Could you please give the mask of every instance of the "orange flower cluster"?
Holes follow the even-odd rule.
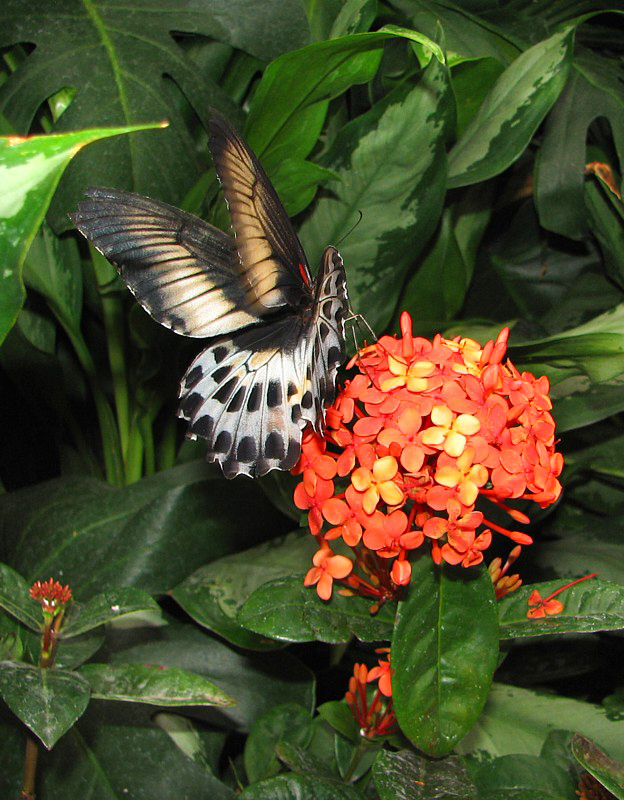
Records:
[[[378,666],[369,670],[364,664],[355,663],[353,674],[349,681],[349,687],[345,697],[346,702],[359,726],[361,735],[370,739],[381,736],[387,736],[396,731],[397,725],[392,705],[391,667],[388,648],[380,648],[377,652],[388,652],[388,659],[378,659]],[[378,680],[378,686],[369,702],[368,683]]]
[[[503,528],[486,519],[476,505],[480,497],[488,499],[520,523],[528,523],[527,516],[506,506],[509,499],[530,499],[544,508],[557,500],[562,490],[558,478],[564,463],[556,449],[548,379],[520,372],[505,358],[509,329],[504,329],[495,341],[482,346],[470,339],[435,337],[433,341],[413,336],[411,318],[405,311],[401,318],[401,338],[385,336],[354,357],[360,373],[347,383],[327,413],[324,436],[311,431],[304,434],[301,459],[292,472],[303,476],[293,495],[297,508],[308,512],[308,526],[320,545],[304,583],[316,586],[320,598],[330,599],[334,580],[338,580],[352,592],[376,598],[378,604],[396,596],[398,588],[409,583],[411,575],[410,552],[428,545],[434,561],[469,567],[481,563],[495,531],[524,546],[533,540],[523,532]],[[353,550],[355,560],[333,553],[330,542],[340,539]]]

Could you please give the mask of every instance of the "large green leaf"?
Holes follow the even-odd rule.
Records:
[[[339,179],[330,183],[301,229],[300,235],[311,262],[315,263],[328,243],[335,242],[356,223],[361,212],[363,221],[340,246],[349,278],[349,293],[354,310],[364,315],[373,328],[382,329],[389,321],[407,270],[430,235],[438,219],[444,197],[445,169],[444,147],[452,114],[447,70],[434,58],[416,86],[398,88],[368,112],[344,126],[320,163],[337,173]]]
[[[242,606],[238,618],[243,625],[260,634],[288,642],[303,642],[317,640],[332,643],[348,642],[354,635],[362,641],[388,640],[391,636],[394,613],[394,604],[387,604],[375,615],[370,614],[371,600],[361,597],[343,597],[335,591],[330,601],[324,602],[317,595],[313,588],[303,586],[304,573],[290,577],[273,580],[257,589]]]
[[[0,693],[9,707],[21,720],[42,742],[50,750],[62,735],[67,732],[84,711],[89,701],[90,689],[86,680],[76,673],[57,669],[43,669],[34,666],[9,662],[0,662]]]
[[[528,599],[533,590],[538,590],[543,600],[566,584],[564,581],[558,580],[538,584],[526,585],[502,600],[499,607],[500,631],[501,638],[527,637],[558,633],[587,632],[624,629],[624,586],[602,580],[590,580],[572,587],[556,597],[564,606],[564,611],[560,614],[539,619],[527,619]]]
[[[564,800],[575,796],[575,782],[572,775],[561,765],[554,763],[549,759],[526,755],[512,755],[502,757],[481,767],[475,777],[480,800],[496,800],[502,797],[512,797],[518,800]]]
[[[475,787],[462,760],[457,756],[452,756],[442,759],[428,759],[410,750],[394,752],[382,750],[377,756],[373,765],[373,778],[381,800],[429,800],[432,796],[432,788],[435,787],[433,796],[443,797],[447,800],[476,800],[478,795]]]
[[[422,558],[415,563],[407,599],[399,604],[391,649],[393,673],[393,704],[401,730],[420,749],[430,755],[438,756],[448,754],[476,721],[486,701],[498,655],[498,616],[490,578],[487,571],[434,566],[430,559]]]
[[[73,133],[22,138],[17,136],[0,138],[0,182],[3,188],[0,203],[0,262],[3,266],[0,278],[0,344],[15,321],[25,296],[22,278],[22,268],[27,252],[44,217],[61,176],[73,157],[87,144],[123,134],[158,127],[152,123],[107,129],[87,130]]]
[[[551,394],[556,404],[556,422],[560,431],[581,427],[606,417],[624,408],[624,395],[621,389],[624,378],[624,303],[589,322],[554,336],[510,347],[510,356],[517,367],[531,370],[536,375],[547,374],[552,386]]]
[[[467,8],[467,4],[454,4],[429,0],[392,0],[392,5],[401,10],[415,28],[438,42],[441,32],[449,63],[454,64],[486,57],[494,59],[503,64],[509,64],[518,54],[520,48],[508,31],[499,28],[473,13]]]
[[[51,753],[41,752],[38,761],[38,774],[42,778],[37,796],[44,800],[63,800],[87,797],[91,800],[109,800],[171,798],[177,800],[191,800],[195,798],[210,798],[216,800],[234,800],[234,793],[213,776],[199,758],[191,758],[172,743],[172,739],[152,721],[153,708],[136,704],[94,702],[79,721],[56,745]],[[4,767],[0,772],[0,793],[3,798],[18,797],[23,768],[24,752],[23,733],[3,720],[0,729],[0,759]]]
[[[496,82],[471,122],[449,155],[448,188],[454,188],[486,180],[500,173],[515,161],[524,151],[538,127],[558,97],[565,83],[571,65],[574,37],[574,27],[568,27],[524,52],[509,66]]]
[[[549,116],[539,154],[535,178],[535,199],[541,223],[547,229],[574,239],[584,238],[588,231],[588,219],[584,203],[585,165],[587,161],[587,135],[589,126],[599,117],[609,121],[614,142],[621,164],[624,159],[624,101],[621,90],[621,77],[615,64],[606,59],[596,59],[595,54],[581,53],[575,56],[573,67],[567,84]]]
[[[161,706],[226,706],[235,705],[235,701],[211,682],[196,674],[179,668],[144,664],[98,664],[90,663],[80,668],[80,675],[90,683],[92,698],[99,699],[144,703]]]
[[[624,797],[624,764],[611,758],[585,737],[575,733],[571,743],[572,752],[581,765],[587,770],[609,791],[620,800]]]
[[[165,592],[202,564],[283,531],[284,520],[274,510],[258,487],[249,481],[229,482],[217,478],[217,472],[200,460],[165,471],[125,488],[117,489],[95,479],[65,478],[43,483],[0,498],[0,522],[5,542],[12,543],[10,563],[19,571],[26,572],[29,581],[62,575],[80,603],[111,587],[132,586],[154,593]],[[259,524],[251,526],[240,508],[253,508]]]
[[[307,532],[298,532],[283,538],[275,538],[256,547],[226,556],[201,567],[169,593],[193,619],[236,645],[252,649],[269,649],[276,646],[275,640],[257,634],[242,626],[237,618],[242,605],[256,589],[272,580],[300,573],[311,560],[318,547],[315,539]]]
[[[314,694],[313,675],[304,664],[288,652],[262,653],[237,652],[193,626],[170,622],[167,626],[158,628],[141,628],[130,631],[117,630],[112,640],[110,664],[117,665],[132,663],[157,665],[180,668],[204,677],[237,702],[233,707],[219,707],[220,723],[248,731],[256,720],[270,709],[281,703],[296,703],[311,711]]]
[[[484,711],[471,733],[456,747],[461,754],[479,751],[494,757],[517,754],[539,755],[548,732],[559,729],[578,731],[595,741],[615,758],[622,760],[624,753],[624,721],[620,719],[610,719],[605,709],[593,704],[555,695],[501,684],[493,684]]]
[[[322,779],[317,776],[313,776],[289,772],[259,782],[247,787],[239,796],[243,800],[301,800],[358,800],[361,796],[357,790],[336,780]]]
[[[170,119],[171,129],[158,141],[146,136],[96,148],[69,170],[53,209],[54,228],[69,228],[66,216],[87,184],[112,185],[179,202],[195,180],[200,164],[186,119],[185,99],[200,120],[206,120],[210,104],[229,102],[216,82],[220,72],[199,76],[197,66],[174,35],[191,34],[225,42],[267,60],[290,48],[303,45],[307,39],[307,25],[301,4],[293,0],[271,0],[260,5],[224,0],[189,6],[144,0],[129,7],[96,0],[86,5],[77,0],[69,0],[60,5],[37,0],[25,6],[20,0],[4,0],[0,46],[31,41],[37,46],[0,89],[0,109],[19,132],[26,133],[39,106],[58,90],[68,86],[76,89],[75,100],[58,120],[58,130],[70,130],[88,126],[136,124],[146,119]]]

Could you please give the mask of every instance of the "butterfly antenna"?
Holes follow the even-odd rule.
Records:
[[[338,247],[357,227],[363,219],[363,214],[361,210],[358,211],[359,216],[358,220],[354,223],[351,229],[345,233],[337,243],[336,247]]]

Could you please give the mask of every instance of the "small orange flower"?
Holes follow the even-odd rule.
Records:
[[[373,465],[372,470],[362,467],[355,469],[351,476],[351,481],[354,488],[363,495],[363,509],[368,514],[372,514],[380,500],[392,507],[400,505],[404,499],[402,491],[394,480],[398,472],[398,461],[392,456],[386,456],[376,460]]]
[[[323,547],[316,552],[313,558],[314,567],[309,570],[304,580],[304,586],[316,585],[317,593],[321,599],[328,600],[332,597],[333,579],[344,579],[352,570],[353,564],[346,556],[334,555],[329,547]]]

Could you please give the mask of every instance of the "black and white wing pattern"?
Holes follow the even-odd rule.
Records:
[[[344,356],[344,323],[349,309],[343,260],[333,246],[325,249],[317,278],[312,280],[305,254],[272,185],[254,154],[221,116],[212,115],[209,145],[232,219],[234,238],[175,207],[134,194],[101,188],[89,189],[77,212],[71,216],[76,226],[117,268],[135,296],[154,319],[179,334],[212,339],[189,368],[181,383],[179,415],[189,422],[189,438],[204,437],[208,443],[207,460],[219,463],[226,477],[263,475],[273,469],[290,469],[300,457],[302,431],[308,423],[320,430],[325,408],[334,401],[336,372]]]

